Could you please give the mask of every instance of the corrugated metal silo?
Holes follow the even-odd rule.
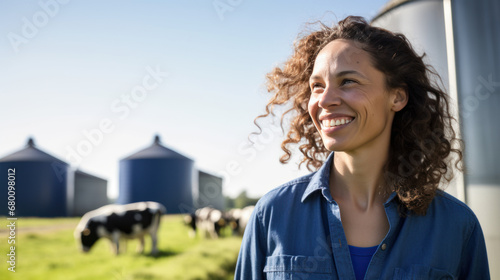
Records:
[[[180,213],[187,213],[193,211],[192,179],[194,161],[176,152],[161,145],[159,136],[155,136],[154,142],[151,146],[132,155],[120,161],[119,182],[119,194],[118,203],[123,204],[144,201],[155,201],[163,204],[167,209],[167,213],[171,214]]]
[[[67,216],[68,211],[67,206],[67,190],[69,165],[62,161],[36,148],[33,139],[30,138],[26,147],[23,149],[0,159],[0,173],[7,177],[7,173],[14,173],[15,181],[15,216],[57,217],[62,216]],[[1,195],[2,199],[1,204],[6,206],[1,208],[0,215],[8,215],[7,203],[8,201],[7,190]]]
[[[72,215],[81,216],[90,211],[96,209],[109,203],[107,195],[107,180],[100,178],[84,172],[80,170],[75,170],[74,175],[74,200],[73,211]]]
[[[197,208],[200,208],[209,206],[218,209],[222,211],[225,210],[225,202],[222,191],[222,185],[223,179],[214,175],[202,171],[198,171],[198,189]]]

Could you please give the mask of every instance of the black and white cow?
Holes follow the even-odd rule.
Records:
[[[232,231],[233,236],[234,235],[238,235],[239,233],[239,217],[240,219],[242,209],[238,208],[233,208],[227,211],[226,210],[225,216],[226,220]]]
[[[218,238],[221,230],[226,224],[222,211],[209,207],[204,207],[196,210],[195,214],[196,220],[196,224],[195,228],[198,228],[205,237]]]
[[[241,209],[237,208],[232,209],[227,212],[226,213],[226,219],[230,225],[231,228],[233,232],[233,235],[243,235],[244,232],[252,213],[254,209],[254,208],[253,204],[252,206],[247,206]]]
[[[196,237],[196,232],[197,228],[196,226],[197,218],[195,213],[192,213],[184,216],[184,221],[185,225],[189,227],[190,229],[188,233],[189,237],[193,238]]]
[[[108,205],[86,213],[82,218],[75,231],[75,238],[81,242],[81,248],[83,252],[88,252],[98,239],[102,237],[108,238],[112,243],[115,254],[119,253],[119,245],[120,239],[140,239],[139,252],[144,252],[144,235],[149,234],[152,240],[152,247],[151,254],[155,256],[158,252],[157,245],[157,234],[162,214],[167,213],[164,206],[155,202],[139,202],[125,205]]]
[[[247,206],[242,209],[240,218],[239,219],[239,231],[242,236],[244,232],[252,214],[254,210],[255,206],[253,205],[249,206]]]

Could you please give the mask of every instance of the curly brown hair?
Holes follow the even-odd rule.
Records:
[[[431,82],[431,75],[442,81],[432,68],[423,62],[424,55],[420,56],[414,51],[407,38],[403,35],[372,26],[360,17],[349,16],[332,28],[320,23],[321,29],[302,36],[294,44],[294,54],[280,67],[274,68],[267,76],[267,90],[274,95],[266,106],[266,113],[257,117],[254,122],[259,127],[257,120],[274,114],[276,106],[290,106],[281,116],[282,128],[285,116],[293,116],[290,126],[281,147],[285,153],[279,160],[286,164],[291,158],[292,152],[288,146],[299,143],[299,149],[303,156],[299,166],[305,163],[308,169],[312,171],[319,168],[329,153],[322,143],[321,137],[314,125],[308,111],[308,104],[311,94],[309,82],[316,57],[322,48],[332,41],[338,39],[354,40],[362,49],[370,54],[374,67],[385,74],[387,88],[406,88],[408,95],[408,102],[405,108],[395,114],[391,134],[389,158],[385,168],[385,191],[396,191],[403,215],[409,211],[423,216],[436,193],[441,180],[448,182],[452,180],[452,170],[450,166],[451,154],[456,152],[455,166],[461,170],[462,152],[462,142],[456,135],[452,125],[454,119],[451,115],[448,95],[436,84]]]

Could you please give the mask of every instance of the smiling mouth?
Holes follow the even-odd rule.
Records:
[[[323,120],[320,122],[322,128],[330,128],[339,126],[343,125],[348,124],[354,120],[354,118],[350,117],[340,117],[342,118],[337,118],[333,119]]]

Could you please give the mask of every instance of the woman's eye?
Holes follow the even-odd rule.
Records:
[[[324,89],[324,86],[323,85],[318,83],[314,83],[311,87],[313,91],[318,90]]]
[[[350,79],[343,79],[340,85],[342,86],[345,85],[350,84],[357,83],[357,81]]]

